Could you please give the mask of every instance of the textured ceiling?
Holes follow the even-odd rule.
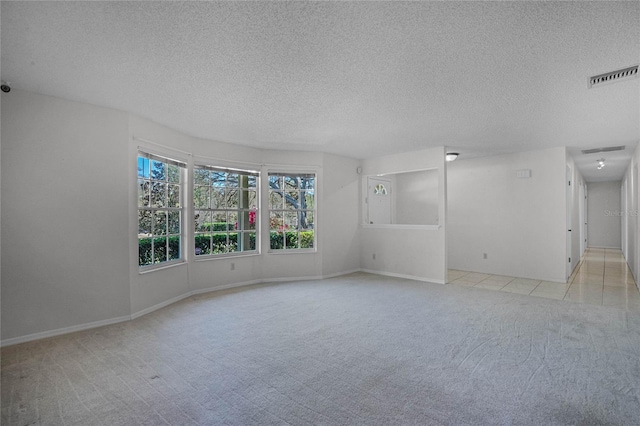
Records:
[[[468,157],[562,146],[580,148],[625,145],[629,156],[640,139],[639,78],[588,90],[587,77],[640,63],[640,2],[258,2],[1,2],[2,79],[19,88],[128,111],[198,137],[266,148],[322,151],[361,158],[442,145],[450,146]],[[617,179],[627,165],[608,168],[606,178]]]

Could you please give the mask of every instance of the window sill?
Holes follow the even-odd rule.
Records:
[[[273,255],[279,255],[300,254],[313,254],[318,252],[317,249],[313,248],[315,249],[303,249],[273,250],[269,250],[266,254]]]
[[[194,257],[194,262],[204,262],[218,260],[231,259],[243,257],[251,257],[260,256],[260,252],[251,252],[249,253],[231,253],[215,255],[200,255]]]
[[[141,275],[153,272],[171,268],[183,265],[187,265],[186,260],[175,261],[166,263],[159,266],[152,265],[141,267],[139,267],[138,274]]]
[[[401,229],[412,230],[421,230],[436,231],[441,229],[441,225],[421,225],[399,224],[361,224],[361,227],[365,229],[384,229],[397,230]]]

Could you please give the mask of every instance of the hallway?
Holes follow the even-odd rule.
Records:
[[[568,284],[555,282],[454,270],[449,270],[449,284],[466,286],[531,295],[539,297],[570,301],[578,303],[608,306],[635,311],[640,311],[640,293],[621,251],[616,249],[588,248],[580,263],[570,278]]]

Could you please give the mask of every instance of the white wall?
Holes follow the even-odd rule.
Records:
[[[441,283],[445,282],[447,269],[445,229],[446,188],[445,153],[444,146],[415,152],[398,154],[363,161],[362,194],[363,200],[366,195],[366,176],[371,175],[397,173],[429,169],[438,169],[439,201],[439,210],[440,226],[434,226],[430,229],[416,227],[407,229],[394,225],[380,226],[362,225],[360,251],[361,258],[360,265],[365,271]],[[363,201],[362,219],[365,217],[366,206]]]
[[[588,200],[588,209],[589,225],[588,236],[589,246],[594,247],[614,248],[621,249],[621,218],[624,213],[621,208],[621,195],[620,191],[621,181],[614,181],[612,182],[595,182],[589,183]]]
[[[571,183],[570,187],[572,202],[572,220],[567,229],[572,229],[571,236],[572,240],[571,245],[571,252],[567,256],[572,260],[569,269],[570,273],[578,266],[580,259],[584,253],[581,250],[580,240],[587,238],[584,228],[584,223],[581,223],[581,218],[587,217],[584,205],[580,197],[586,187],[586,183],[582,175],[576,167],[573,159],[567,154],[567,165],[572,169]],[[582,208],[583,215],[579,214]]]
[[[128,194],[130,183],[127,175],[128,155],[127,115],[123,112],[72,102],[13,89],[2,98],[2,339],[121,317],[130,314],[129,291],[129,267]]]
[[[323,202],[321,206],[321,217],[326,218],[321,223],[320,246],[323,256],[323,276],[330,276],[346,271],[353,271],[360,268],[359,238],[360,176],[357,172],[360,162],[356,160],[333,155],[325,154],[323,164],[323,187]]]
[[[394,223],[403,224],[420,224],[437,225],[439,217],[438,174],[438,170],[426,170],[422,171],[395,174],[395,180],[393,188],[394,209],[395,217]]]
[[[2,343],[8,344],[119,321],[140,315],[194,293],[252,283],[300,278],[318,278],[358,270],[360,265],[359,242],[359,161],[320,153],[269,151],[195,138],[127,113],[14,89],[2,97],[1,207],[2,257],[1,280],[2,290]],[[268,215],[263,211],[262,255],[239,256],[193,262],[187,237],[187,263],[140,274],[138,269],[137,238],[136,152],[138,148],[192,163],[197,159],[223,165],[262,170],[264,196],[267,170],[313,171],[317,173],[317,253],[268,254]]]
[[[449,164],[447,178],[448,190],[447,231],[449,268],[463,270],[564,282],[566,278],[566,210],[567,198],[565,189],[566,153],[564,147],[543,150],[473,159],[459,159]],[[531,169],[531,178],[516,178],[516,170]],[[483,259],[483,253],[487,253],[487,259]]]
[[[626,190],[625,195],[626,201],[625,205],[621,205],[621,209],[624,213],[620,220],[625,221],[624,231],[626,229],[626,245],[623,249],[625,257],[639,289],[640,289],[638,270],[639,272],[640,254],[638,248],[640,230],[638,226],[638,198],[640,194],[638,186],[638,165],[640,161],[640,150],[636,149],[631,162],[622,180],[622,185]],[[591,195],[591,184],[589,184],[589,198]],[[590,224],[591,218],[588,219]]]

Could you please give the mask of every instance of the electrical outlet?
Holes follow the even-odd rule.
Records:
[[[487,253],[483,253],[483,259],[487,259],[488,257]]]
[[[230,265],[230,268],[232,271],[235,270],[235,264],[233,261]]]

